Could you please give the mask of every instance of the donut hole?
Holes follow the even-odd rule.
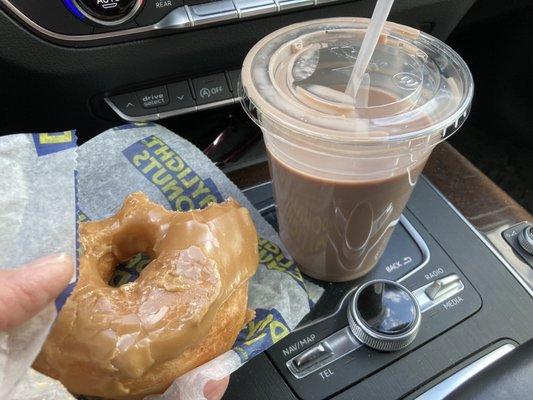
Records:
[[[120,229],[116,234],[112,236],[113,253],[114,259],[110,273],[110,277],[107,281],[109,286],[118,287],[124,284],[135,281],[139,276],[141,272],[156,256],[153,248],[155,235],[151,232],[150,225],[145,225],[131,222],[122,225]]]
[[[119,287],[127,283],[135,281],[139,276],[142,270],[152,261],[152,257],[144,252],[140,252],[123,262],[118,262],[115,268],[111,277],[108,282],[108,285],[114,287]]]

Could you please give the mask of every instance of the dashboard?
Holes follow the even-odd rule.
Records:
[[[232,76],[241,64],[247,52],[258,40],[274,30],[292,23],[312,19],[339,16],[370,16],[375,1],[310,0],[77,0],[0,0],[0,70],[3,76],[4,92],[10,95],[0,97],[0,111],[7,117],[0,129],[0,134],[25,131],[52,131],[76,128],[81,139],[85,140],[103,130],[127,120],[170,120],[183,136],[189,134],[173,116],[235,104],[236,93],[232,85]],[[393,21],[410,25],[445,40],[475,0],[409,0],[397,2],[391,16]],[[164,98],[180,88],[190,98],[180,106],[168,104]],[[134,94],[136,112],[129,106],[130,115],[120,111],[119,96]],[[164,103],[144,109],[139,92],[150,95],[163,96]],[[204,88],[199,81],[204,81],[220,95],[203,100],[197,92]],[[116,103],[108,102],[115,96]]]

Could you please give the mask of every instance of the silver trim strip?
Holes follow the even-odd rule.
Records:
[[[119,109],[115,105],[109,98],[104,98],[104,100],[112,109],[118,116],[126,121],[135,122],[139,122],[154,121],[159,119],[159,115],[158,113],[141,116],[136,117],[134,116],[130,116],[125,114]]]
[[[416,299],[422,313],[423,313],[433,308],[454,296],[459,293],[463,291],[465,287],[459,276],[456,274],[451,274],[441,278],[439,278],[427,284],[412,291],[412,293]],[[427,295],[426,290],[440,280],[453,277],[457,279],[457,285],[447,292],[441,296],[433,300]]]
[[[280,11],[290,10],[291,9],[305,7],[314,6],[314,0],[276,0],[276,2]]]
[[[238,19],[239,15],[237,10],[232,0],[220,0],[191,6],[186,6],[190,18],[192,22],[193,26],[197,26],[211,24],[231,20]]]
[[[192,27],[194,23],[191,18],[188,6],[183,6],[185,7],[180,7],[173,10],[151,27],[155,30],[174,29],[178,29]]]
[[[323,339],[316,345],[312,346],[300,353],[296,355],[286,362],[286,366],[296,379],[301,379],[321,369],[358,349],[364,345],[351,333],[349,325]],[[298,369],[295,365],[295,359],[301,356],[306,352],[322,344],[327,346],[331,351],[331,355],[324,359],[316,361],[306,368]]]
[[[506,344],[480,358],[434,386],[415,399],[418,400],[439,400],[443,399],[468,380],[507,354],[516,347],[512,344]]]
[[[234,104],[240,100],[233,98],[221,100],[216,102],[179,109],[157,113],[148,114],[143,116],[130,116],[124,113],[113,103],[111,99],[106,97],[104,100],[117,115],[123,120],[131,122],[139,122],[154,121],[170,117],[187,114],[193,112],[206,110]]]
[[[533,290],[520,274],[512,267],[509,263],[492,244],[489,240],[472,225],[446,197],[442,194],[430,180],[423,176],[422,177],[428,184],[445,202],[485,245],[499,260],[523,287],[532,298],[533,296]]]
[[[250,17],[270,13],[277,12],[279,7],[274,0],[233,0],[234,5],[238,12],[238,17],[241,19]]]

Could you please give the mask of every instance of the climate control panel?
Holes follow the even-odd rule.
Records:
[[[165,32],[171,32],[272,14],[308,7],[314,7],[329,3],[346,1],[348,0],[48,0],[0,0],[0,5],[35,31],[52,39],[67,42],[91,43],[133,36],[139,37],[156,35]]]

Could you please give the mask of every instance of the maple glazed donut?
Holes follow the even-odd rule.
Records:
[[[142,193],[134,193],[128,197],[116,215],[100,221],[80,224],[80,239],[84,252],[80,259],[80,270],[78,283],[62,309],[57,320],[34,365],[36,369],[61,381],[72,393],[118,399],[138,399],[150,394],[163,392],[175,378],[230,349],[249,316],[247,308],[248,281],[258,267],[257,234],[249,212],[232,199],[220,204],[213,204],[204,209],[185,212],[173,212],[153,203]],[[153,259],[135,281],[115,288],[108,285],[118,263],[129,259],[139,253],[148,254]]]

